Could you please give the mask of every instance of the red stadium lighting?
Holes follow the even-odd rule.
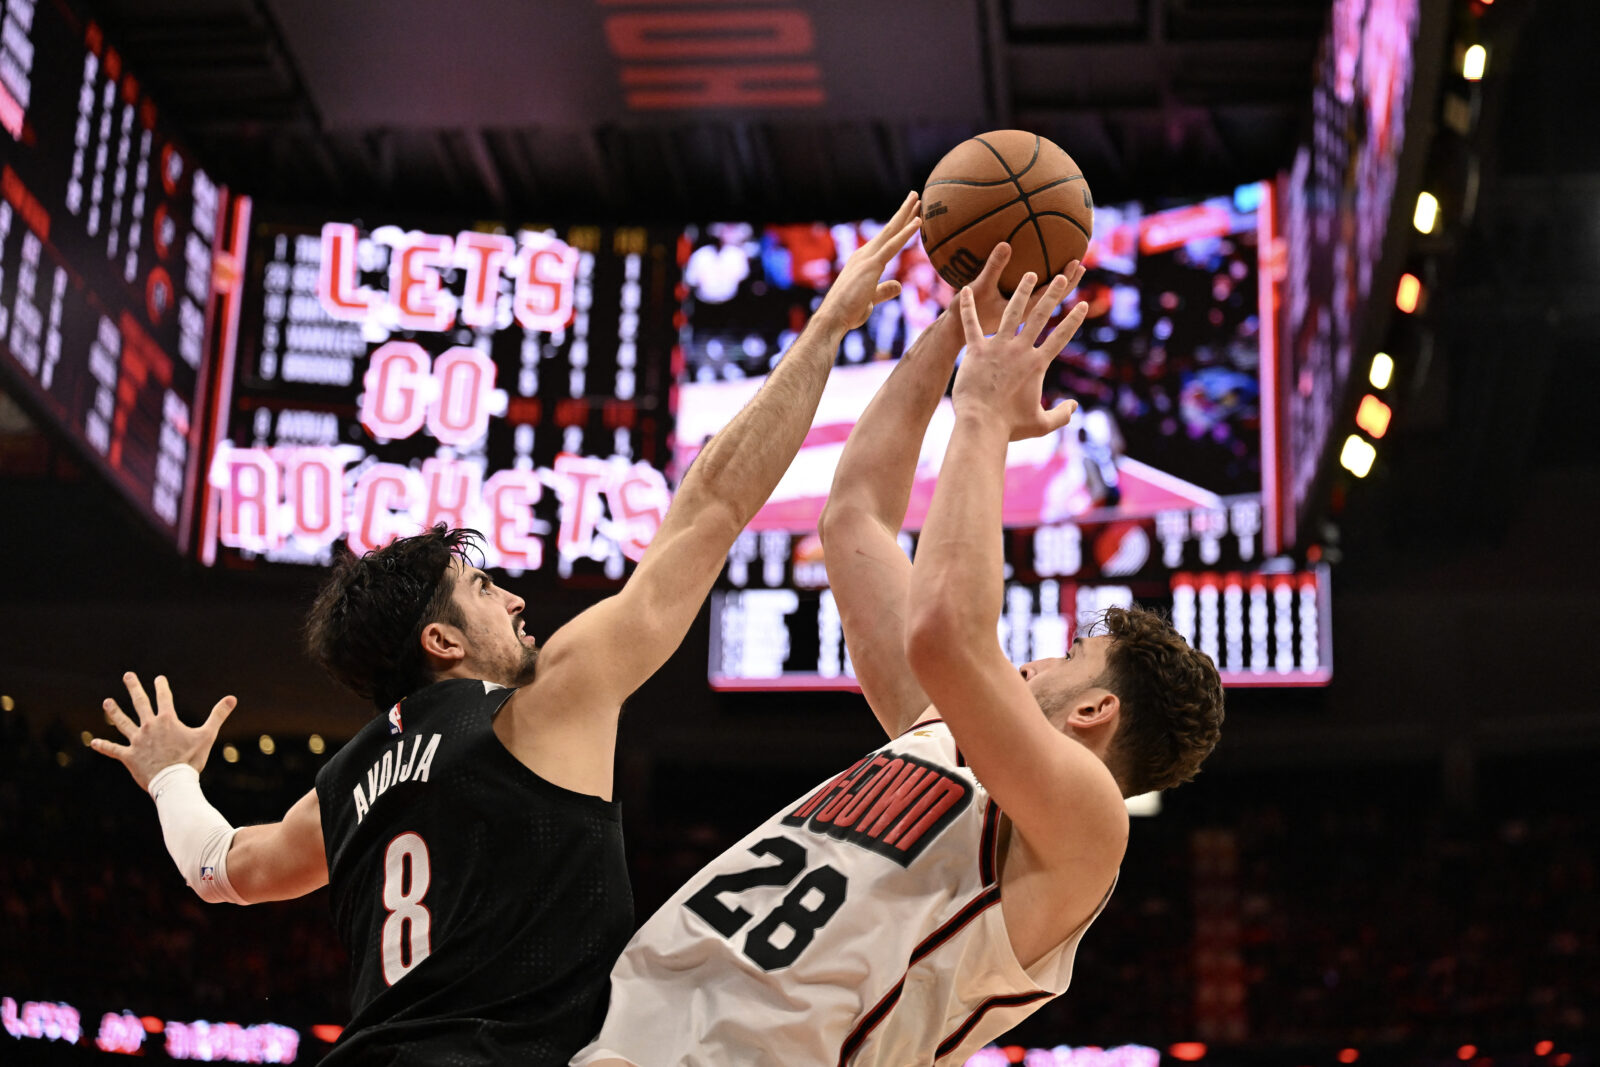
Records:
[[[1362,398],[1355,420],[1358,426],[1374,439],[1379,439],[1384,436],[1391,421],[1392,411],[1390,407],[1374,395],[1368,394]]]
[[[1563,1052],[1553,1057],[1551,1062],[1557,1067],[1568,1067],[1572,1060],[1571,1054]]]
[[[165,1028],[163,1020],[154,1016],[142,1016],[140,1022],[147,1033],[154,1034],[158,1034],[163,1032]]]
[[[1339,1051],[1336,1058],[1342,1064],[1352,1064],[1358,1061],[1360,1057],[1359,1051],[1354,1048],[1346,1048]]]
[[[1457,1051],[1457,1058],[1463,1061],[1467,1061],[1473,1059],[1477,1054],[1478,1050],[1475,1045],[1467,1044],[1460,1047]]]
[[[1535,1054],[1539,1056],[1545,1056],[1550,1054],[1553,1050],[1554,1046],[1552,1041],[1546,1040],[1540,1040],[1534,1047]]]
[[[1202,1042],[1177,1042],[1169,1047],[1168,1054],[1174,1059],[1187,1062],[1193,1062],[1203,1059],[1207,1053],[1207,1046]]]
[[[342,1033],[343,1027],[335,1024],[314,1024],[310,1029],[313,1036],[324,1042],[331,1044],[335,1042]]]
[[[1410,273],[1404,273],[1400,279],[1397,291],[1396,305],[1401,311],[1409,314],[1415,312],[1421,302],[1422,290],[1422,283],[1416,276]]]

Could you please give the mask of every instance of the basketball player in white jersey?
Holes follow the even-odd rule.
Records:
[[[692,879],[637,932],[613,970],[610,1006],[601,1034],[572,1061],[580,1067],[747,1067],[956,1065],[1068,986],[1077,944],[1113,887],[1129,831],[1123,797],[1188,781],[1218,740],[1223,698],[1215,667],[1157,616],[1135,609],[1108,613],[1107,633],[1075,641],[1068,656],[1012,667],[995,639],[1002,594],[1001,496],[1006,443],[1064,427],[1073,404],[1047,411],[1039,404],[1044,369],[1084,319],[1081,305],[1039,346],[1034,345],[1049,315],[1081,275],[1077,263],[1035,298],[1030,274],[1008,304],[994,287],[1010,251],[1002,244],[958,305],[925,331],[870,404],[844,450],[821,527],[830,581],[862,692],[891,740],[812,792],[796,799]],[[914,567],[895,542],[911,491],[920,442],[966,336],[969,346],[953,393],[957,419]]]

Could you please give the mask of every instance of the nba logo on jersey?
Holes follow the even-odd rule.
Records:
[[[401,706],[398,702],[389,710],[388,715],[389,729],[392,735],[397,735],[403,732],[401,713]]]
[[[207,882],[215,880],[215,868],[212,866],[201,866],[200,879]]]

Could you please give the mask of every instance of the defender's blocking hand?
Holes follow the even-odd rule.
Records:
[[[912,191],[895,214],[876,235],[853,252],[826,295],[818,313],[836,315],[847,330],[857,328],[865,324],[874,307],[897,296],[902,288],[900,282],[894,280],[880,281],[886,267],[917,231],[921,224],[919,195]]]

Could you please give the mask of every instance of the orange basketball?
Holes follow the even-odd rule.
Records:
[[[1049,140],[1024,130],[999,130],[980,135],[955,146],[934,168],[923,191],[921,239],[931,262],[948,284],[959,288],[975,279],[996,243],[1008,241],[1014,252],[1001,278],[1001,291],[1012,292],[1025,272],[1034,271],[1042,285],[1086,253],[1093,227],[1093,201],[1081,170],[1068,154]]]

